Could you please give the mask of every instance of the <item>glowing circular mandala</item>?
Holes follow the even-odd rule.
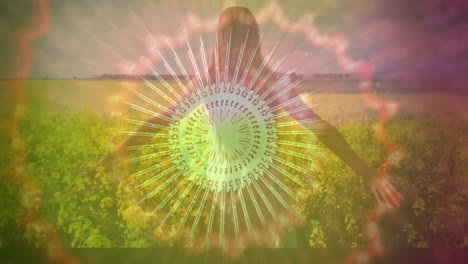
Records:
[[[176,122],[170,125],[169,131],[170,137],[170,147],[173,151],[173,156],[179,169],[189,169],[185,176],[191,177],[215,190],[220,191],[224,188],[227,191],[236,190],[262,175],[264,169],[268,169],[272,160],[271,155],[275,154],[276,140],[276,130],[273,115],[263,101],[255,100],[259,97],[252,91],[246,92],[246,87],[229,83],[220,83],[218,87],[214,84],[196,92],[179,105],[180,111],[172,117]]]
[[[157,116],[163,103],[177,107],[175,111],[162,118],[170,122],[165,128],[147,119],[131,120],[135,125],[161,128],[164,134],[158,138],[166,140],[144,146],[129,147],[135,150],[155,146],[168,148],[135,158],[130,161],[158,159],[147,163],[129,179],[139,187],[131,190],[137,208],[144,210],[149,219],[158,220],[158,229],[166,235],[173,226],[161,227],[165,223],[179,223],[177,232],[187,234],[191,245],[207,248],[220,247],[225,253],[241,252],[249,245],[270,245],[286,227],[292,224],[296,215],[287,200],[291,198],[295,200],[310,188],[303,181],[310,171],[303,166],[296,164],[296,158],[309,164],[316,151],[310,145],[295,139],[296,135],[309,135],[303,131],[291,129],[297,122],[280,121],[283,115],[268,107],[273,100],[259,101],[259,94],[250,90],[253,80],[248,88],[223,82],[212,85],[204,84],[200,76],[209,72],[203,41],[200,36],[200,49],[203,69],[199,69],[188,40],[196,32],[215,32],[217,22],[205,20],[193,14],[187,16],[185,30],[175,37],[161,36],[149,39],[148,46],[151,55],[138,63],[124,64],[124,71],[129,74],[142,74],[150,69],[159,80],[157,86],[144,79],[146,85],[156,92],[152,100],[136,91],[137,97],[144,100],[142,105],[126,103],[141,113]],[[302,33],[311,45],[334,51],[338,63],[345,71],[359,73],[360,77],[358,86],[367,105],[382,112],[374,127],[377,137],[389,150],[388,157],[401,149],[387,140],[382,128],[384,123],[395,113],[396,108],[393,102],[381,100],[372,95],[372,83],[373,65],[362,61],[354,61],[347,55],[348,41],[343,35],[324,36],[320,34],[313,22],[313,14],[306,14],[295,23],[289,21],[276,1],[272,1],[255,15],[259,24],[271,19],[283,33]],[[381,254],[378,228],[368,228],[369,247],[368,252],[356,251],[349,259]],[[194,87],[174,48],[187,46],[192,66],[199,85]],[[165,67],[185,93],[182,98],[151,66],[163,61]],[[161,53],[162,49],[171,52],[186,81],[196,92],[190,93]],[[376,205],[366,227],[376,226],[377,221],[385,211]],[[381,173],[387,172],[396,162],[389,157],[382,167]],[[152,137],[158,133],[129,132],[130,135]],[[301,107],[294,104],[293,100],[288,100],[289,108],[294,108],[291,112],[302,111]],[[284,179],[298,185],[291,190]],[[282,60],[278,60],[271,69],[275,70]],[[264,58],[269,58],[274,49]],[[148,202],[148,206],[142,206],[143,202]],[[302,122],[315,122],[307,119]],[[170,155],[164,160],[163,155]]]

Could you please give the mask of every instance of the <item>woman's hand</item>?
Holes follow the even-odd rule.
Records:
[[[405,198],[400,194],[389,180],[388,176],[384,175],[380,175],[370,180],[369,184],[380,206],[386,206],[390,208],[398,207]]]

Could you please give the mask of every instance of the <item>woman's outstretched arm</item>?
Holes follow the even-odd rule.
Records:
[[[146,133],[156,134],[160,132],[164,127],[169,127],[169,121],[163,117],[168,117],[170,116],[169,112],[174,107],[169,107],[169,111],[163,111],[159,112],[157,115],[151,117],[145,121],[140,125],[129,135],[111,152],[103,157],[98,163],[96,167],[100,167],[101,166],[108,169],[129,156],[128,147],[132,146],[143,145],[147,143],[151,138],[149,135],[143,135]]]
[[[400,193],[396,190],[387,178],[377,172],[377,170],[371,167],[362,159],[358,155],[349,145],[336,128],[321,118],[309,107],[305,103],[300,97],[299,93],[294,88],[285,96],[280,99],[280,103],[289,102],[285,104],[284,108],[289,114],[306,128],[315,134],[320,141],[326,146],[336,155],[353,169],[358,174],[362,176],[370,186],[380,204],[385,204],[390,207],[399,206],[403,198]],[[297,109],[303,109],[298,112]]]

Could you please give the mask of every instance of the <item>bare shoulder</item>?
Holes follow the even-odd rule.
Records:
[[[278,94],[276,103],[280,105],[285,110],[289,113],[289,115],[296,119],[298,121],[303,122],[313,119],[320,120],[320,118],[303,99],[301,95],[297,89],[298,84],[302,83],[300,79],[294,78],[293,74],[277,74],[278,81],[277,82],[278,85],[276,93]]]
[[[295,86],[290,74],[280,73],[275,73],[275,79],[276,81],[274,85],[274,93],[277,94],[277,103],[286,103],[286,102],[298,97],[299,95],[294,86]]]

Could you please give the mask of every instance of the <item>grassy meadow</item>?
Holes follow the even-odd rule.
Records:
[[[21,135],[26,145],[25,171],[40,189],[41,201],[40,214],[55,227],[64,245],[72,247],[149,247],[175,245],[172,237],[176,221],[169,223],[168,231],[163,234],[153,231],[154,224],[142,211],[131,206],[131,196],[142,194],[123,186],[129,182],[122,182],[132,165],[122,164],[117,171],[100,171],[92,177],[85,177],[81,172],[90,167],[122,140],[124,136],[119,130],[130,126],[119,114],[128,109],[122,102],[115,102],[115,96],[125,94],[129,85],[145,88],[145,84],[133,82],[83,80],[25,80],[24,85],[28,102],[28,112],[21,125]],[[386,125],[385,130],[389,138],[406,150],[406,157],[391,173],[394,184],[406,198],[402,207],[384,216],[380,223],[385,247],[468,247],[467,225],[468,185],[468,112],[462,108],[468,104],[468,96],[447,94],[376,94],[399,103],[399,111]],[[302,166],[310,170],[310,175],[299,175],[305,180],[317,183],[318,187],[310,190],[293,190],[307,192],[306,199],[295,205],[305,218],[305,224],[297,230],[300,247],[347,248],[366,247],[368,242],[365,238],[364,227],[368,214],[376,201],[362,179],[310,135],[290,136],[289,140],[318,144],[316,149],[293,149],[305,155],[317,158]],[[359,94],[328,94],[323,90],[303,98],[323,118],[336,126],[356,152],[372,166],[379,167],[385,156],[385,151],[373,135],[371,126],[378,113],[367,107]],[[22,189],[7,177],[1,177],[0,182],[0,247],[27,245],[42,246],[47,239],[30,226],[19,221],[25,212],[21,202]],[[11,83],[0,81],[2,110],[1,130],[7,133],[14,110],[14,95],[7,89]],[[12,169],[9,165],[14,157],[9,148],[8,134],[1,141],[1,174],[8,174]],[[289,157],[296,165],[305,161]],[[174,218],[180,217],[183,212],[176,212]],[[148,162],[133,166],[147,166]]]

